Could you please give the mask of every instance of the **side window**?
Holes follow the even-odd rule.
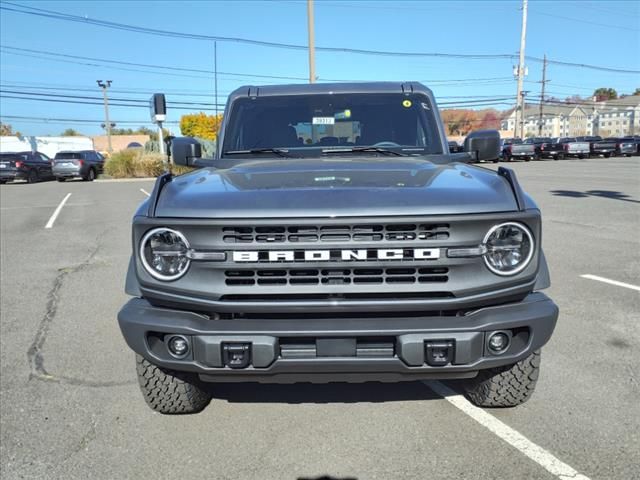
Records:
[[[51,159],[45,155],[41,153],[36,154],[39,156],[40,160],[44,162],[49,163],[51,162]]]

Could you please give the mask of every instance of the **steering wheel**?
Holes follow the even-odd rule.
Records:
[[[375,147],[387,148],[390,147],[400,147],[401,145],[394,142],[388,141],[383,141],[372,145],[370,146]]]

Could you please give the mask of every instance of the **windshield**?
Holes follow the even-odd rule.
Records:
[[[424,95],[384,94],[323,94],[311,95],[275,96],[238,99],[233,104],[223,146],[223,157],[227,152],[271,148],[286,149],[294,156],[317,156],[330,149],[345,149],[375,146],[402,152],[422,154],[443,153],[436,122],[429,99]]]
[[[55,158],[56,159],[82,159],[82,154],[78,152],[58,152],[60,153],[56,153]]]

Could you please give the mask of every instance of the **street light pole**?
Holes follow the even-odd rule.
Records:
[[[316,78],[315,67],[315,44],[314,21],[314,9],[313,0],[307,0],[308,31],[308,43],[309,65],[309,83],[315,83]]]
[[[104,105],[105,113],[105,125],[107,133],[108,141],[108,151],[110,154],[113,152],[111,138],[111,124],[109,118],[109,108],[108,103],[107,90],[110,86],[112,82],[111,80],[101,81],[103,80],[97,80],[96,82],[103,92]]]

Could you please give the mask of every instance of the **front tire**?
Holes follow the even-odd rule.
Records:
[[[84,180],[87,181],[91,182],[95,180],[96,176],[95,170],[92,168],[90,168]]]
[[[534,352],[528,357],[514,364],[480,371],[476,377],[467,381],[465,385],[466,395],[471,402],[480,407],[514,407],[527,401],[532,395],[535,389],[539,374],[541,355],[539,350]]]
[[[194,375],[162,368],[155,365],[136,354],[136,367],[138,379],[143,396],[147,404],[155,411],[165,414],[187,414],[200,412],[208,405],[211,399],[211,395],[199,386],[197,379]]]
[[[67,180],[63,177],[58,177],[55,179],[59,182],[64,182]]]

